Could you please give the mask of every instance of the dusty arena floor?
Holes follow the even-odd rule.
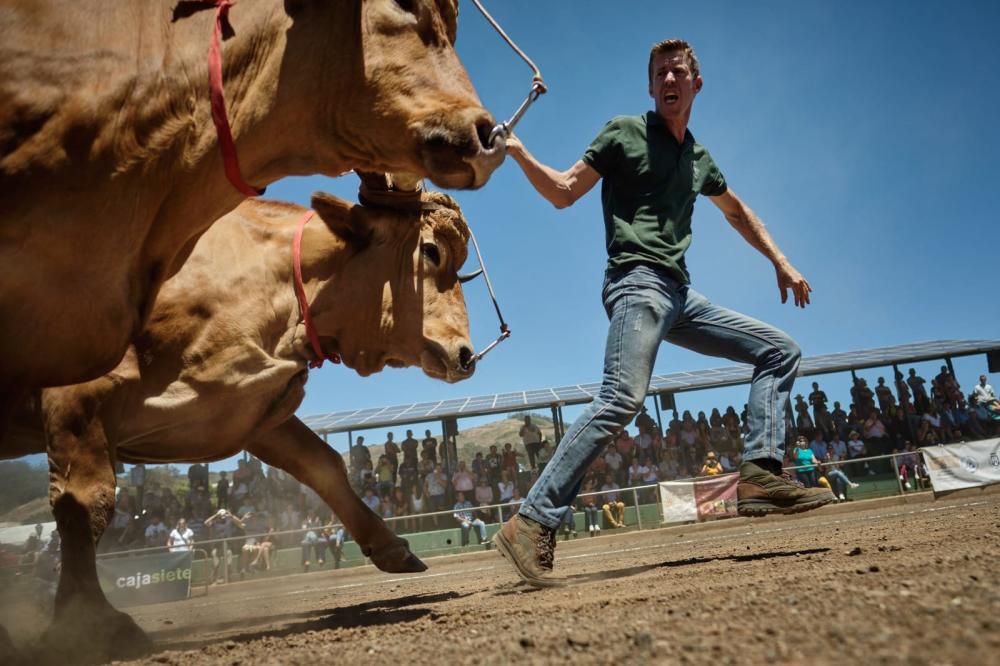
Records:
[[[1000,644],[1000,493],[933,502],[927,495],[904,503],[877,501],[862,507],[829,507],[801,516],[748,520],[560,542],[556,552],[558,571],[573,578],[569,587],[537,591],[523,586],[495,552],[435,559],[427,573],[408,577],[391,576],[369,569],[312,574],[212,588],[208,595],[184,602],[134,609],[132,614],[162,650],[138,663],[195,664],[284,663],[310,665],[331,659],[351,663],[545,663],[572,659],[573,663],[827,663],[996,664]]]

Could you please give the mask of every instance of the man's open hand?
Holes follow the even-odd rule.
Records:
[[[811,287],[806,279],[788,262],[775,264],[777,281],[782,303],[786,303],[788,299],[788,290],[791,290],[795,306],[805,308],[810,302]]]

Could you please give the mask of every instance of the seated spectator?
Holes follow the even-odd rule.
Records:
[[[364,491],[364,496],[362,497],[362,501],[370,510],[376,514],[380,514],[381,504],[381,500],[378,495],[376,495],[374,487],[367,487]]]
[[[181,517],[177,522],[175,528],[168,535],[167,545],[170,552],[186,552],[193,550],[194,536],[193,531],[189,528],[185,519]]]
[[[825,464],[822,467],[821,472],[825,477],[830,488],[839,501],[847,501],[847,490],[859,487],[859,484],[852,482],[845,472],[841,469],[838,463],[843,459],[838,457],[834,454],[832,449],[828,449],[828,453],[823,460]]]
[[[816,466],[819,462],[809,447],[809,443],[806,437],[799,435],[796,440],[796,447],[794,454],[793,462],[796,468],[796,475],[799,481],[805,486],[809,488],[818,487],[818,479],[816,471]]]
[[[620,466],[623,471],[625,466],[632,458],[635,446],[635,441],[629,434],[627,429],[623,429],[618,435],[614,445],[617,450],[621,455],[622,461],[626,461]]]
[[[425,477],[425,481],[424,492],[428,501],[429,510],[432,512],[440,512],[446,509],[447,490],[448,483],[442,467],[439,463],[434,467],[434,471],[429,474]],[[441,515],[433,515],[432,521],[435,528],[439,528]]]
[[[560,526],[564,534],[564,540],[569,540],[570,536],[575,539],[577,537],[577,533],[575,521],[575,516],[576,506],[572,504],[567,507],[564,513],[562,522]]]
[[[160,547],[166,545],[169,532],[165,525],[163,524],[161,516],[157,514],[153,514],[151,518],[150,523],[146,528],[144,533],[145,539],[145,545],[147,548]]]
[[[416,483],[411,489],[409,500],[409,505],[410,515],[415,517],[408,521],[408,529],[412,531],[419,530],[423,520],[420,516],[428,511],[429,504],[425,499],[423,483]]]
[[[271,559],[275,549],[275,531],[273,527],[269,527],[264,534],[257,538],[249,538],[243,547],[242,567],[241,575],[257,570],[269,571],[271,567]]]
[[[501,503],[506,503],[512,500],[516,483],[515,485],[511,480],[509,472],[506,470],[502,470],[499,482],[497,483],[498,493],[498,501]]]
[[[612,528],[619,528],[624,526],[624,517],[625,503],[621,501],[619,492],[620,486],[614,480],[613,476],[610,473],[605,476],[605,482],[601,487],[604,503],[602,507],[605,518]]]
[[[630,487],[638,486],[642,484],[642,477],[649,471],[643,468],[638,458],[634,458],[629,467],[627,473],[627,485]]]
[[[492,505],[494,502],[494,492],[485,474],[480,474],[478,478],[474,493],[475,501],[478,506]]]
[[[409,504],[409,500],[402,487],[396,487],[393,492],[391,502],[394,517],[398,518],[402,518],[410,515]],[[396,520],[391,522],[391,527],[398,532],[405,527],[403,525],[409,521]]]
[[[867,457],[868,453],[867,449],[863,441],[859,437],[859,433],[853,429],[850,433],[847,445],[848,458],[853,459]],[[863,463],[864,468],[869,475],[874,475],[875,471],[869,466],[867,462]]]
[[[709,451],[701,468],[698,476],[712,476],[722,474],[724,471],[720,462],[719,461],[715,452]]]
[[[947,441],[945,430],[937,405],[932,402],[921,418],[920,425],[917,434],[917,439],[922,442],[926,440],[929,433],[933,433],[937,443]]]
[[[536,457],[538,465],[538,472],[540,473],[550,461],[553,454],[554,450],[547,438],[543,438],[540,444]]]
[[[321,533],[321,542],[325,542],[330,550],[332,557],[334,568],[338,569],[343,558],[343,545],[345,538],[345,529],[335,514],[331,514],[330,521],[323,529]]]
[[[488,550],[490,542],[486,540],[486,523],[472,515],[472,504],[469,500],[465,499],[465,493],[460,491],[455,494],[454,516],[462,530],[462,546],[469,546],[469,530],[475,527],[479,538],[479,543],[485,543]]]
[[[506,507],[506,512],[503,516],[503,520],[508,520],[518,512],[523,502],[522,494],[518,486],[514,483],[512,494],[509,500],[510,504]]]
[[[381,497],[387,497],[391,492],[394,484],[396,469],[389,457],[385,455],[380,455],[378,459],[378,463],[375,471],[376,493]]]
[[[471,497],[475,487],[475,477],[467,470],[465,460],[458,461],[458,470],[452,475],[451,482],[453,491],[460,491],[467,497]]]
[[[614,443],[608,446],[604,455],[604,461],[607,467],[607,473],[611,474],[616,482],[625,480],[623,472],[623,456],[621,452]]]
[[[598,495],[595,494],[595,484],[593,479],[587,479],[584,484],[581,493],[577,501],[582,507],[584,514],[585,522],[585,526],[592,537],[599,534],[601,529],[600,524],[600,514],[601,510],[598,505]]]

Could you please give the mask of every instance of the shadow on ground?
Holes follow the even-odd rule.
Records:
[[[224,640],[239,643],[251,642],[263,638],[281,638],[296,634],[314,631],[399,624],[414,621],[431,614],[432,610],[426,607],[412,608],[418,606],[457,599],[467,596],[472,593],[444,592],[446,593],[411,595],[392,599],[380,600],[349,606],[276,615],[267,613],[258,620],[270,627],[277,625],[287,625],[280,628],[264,628],[226,635],[229,631],[253,625],[256,620],[250,617],[198,628],[199,635],[214,634],[198,640],[172,640],[191,634],[191,628],[178,628],[149,632],[155,643],[154,650],[194,650]]]

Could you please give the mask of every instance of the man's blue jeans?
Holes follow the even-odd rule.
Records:
[[[704,296],[674,280],[666,271],[640,264],[607,273],[602,294],[610,325],[606,347],[602,386],[598,395],[562,438],[548,465],[530,491],[519,513],[552,529],[558,528],[568,507],[578,493],[585,471],[639,411],[645,398],[660,342],[664,340],[699,353],[754,365],[748,405],[749,432],[745,441],[743,460],[767,459],[784,460],[785,410],[802,352],[791,338],[772,326],[710,303]]]

